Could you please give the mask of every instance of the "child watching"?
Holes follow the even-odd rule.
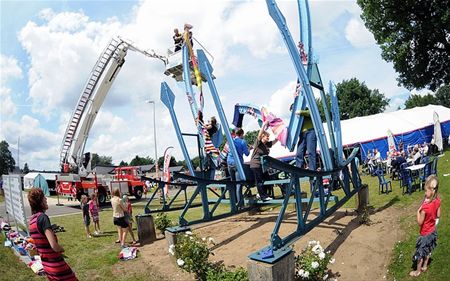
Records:
[[[125,220],[128,224],[128,231],[130,234],[132,238],[132,246],[136,246],[137,244],[135,237],[132,230],[133,217],[132,216],[132,206],[130,201],[127,195],[123,195],[122,199],[123,201],[123,203],[126,207],[126,211],[124,211],[124,214]]]
[[[89,202],[89,211],[93,221],[94,225],[94,235],[98,235],[101,234],[99,223],[99,211],[97,198],[97,194],[95,193],[94,192],[91,196],[91,200]]]
[[[83,221],[85,228],[87,238],[92,238],[89,227],[90,225],[90,220],[89,209],[88,198],[86,195],[82,195],[81,198],[81,202],[80,206],[82,211]]]
[[[412,259],[417,262],[417,266],[416,270],[410,272],[410,276],[416,277],[420,275],[421,273],[426,271],[431,253],[437,245],[437,237],[436,228],[440,215],[440,207],[441,201],[438,195],[438,179],[436,175],[430,175],[425,182],[425,197],[420,207],[417,212],[417,221],[420,228],[420,235],[416,243],[416,251]]]

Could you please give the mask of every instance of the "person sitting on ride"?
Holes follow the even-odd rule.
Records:
[[[209,121],[205,125],[206,130],[207,130],[210,137],[212,137],[218,130],[217,124],[217,120],[216,120],[215,116],[212,116]]]
[[[254,174],[255,182],[257,187],[259,198],[263,201],[273,200],[269,196],[264,188],[263,181],[264,183],[264,174],[262,169],[261,160],[261,156],[269,155],[270,149],[278,140],[274,139],[273,141],[269,141],[269,134],[266,130],[270,122],[266,121],[261,128],[259,132],[255,143],[253,152],[251,158],[250,167]]]
[[[174,52],[181,50],[183,43],[183,36],[179,31],[177,28],[175,28],[173,38],[175,47]]]

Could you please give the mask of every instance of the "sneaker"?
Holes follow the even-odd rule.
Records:
[[[261,198],[259,194],[256,194],[255,198],[256,196],[256,200],[261,200]]]
[[[99,235],[100,234],[96,231],[92,234],[95,236]]]
[[[261,200],[263,201],[265,201],[263,202],[272,200],[274,199],[270,197],[266,197]]]
[[[87,238],[92,238],[92,236],[91,235],[87,235]]]

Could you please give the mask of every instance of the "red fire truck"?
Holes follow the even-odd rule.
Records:
[[[110,189],[111,191],[116,188],[120,190],[122,194],[134,195],[136,199],[140,199],[144,191],[145,183],[140,180],[141,175],[140,171],[138,167],[130,166],[124,167],[118,167],[114,169],[114,180],[110,182]]]

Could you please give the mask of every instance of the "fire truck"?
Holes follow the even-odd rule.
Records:
[[[97,193],[100,204],[106,202],[109,191],[111,179],[98,178],[96,174],[91,171],[90,153],[84,153],[84,150],[90,130],[101,106],[114,81],[121,69],[125,61],[125,56],[129,50],[138,52],[148,57],[159,59],[167,66],[169,60],[164,56],[158,55],[153,50],[149,51],[143,50],[137,47],[128,40],[118,37],[112,39],[106,48],[102,52],[93,69],[75,108],[73,112],[62,141],[60,153],[60,164],[62,171],[56,182],[56,186],[58,194],[79,199],[83,194],[88,195],[92,193]],[[130,193],[138,197],[142,196],[143,185],[132,179],[130,174],[126,180],[121,176],[117,175],[117,180],[129,183],[132,188]],[[124,171],[134,174],[137,170],[130,167],[130,169]]]
[[[138,167],[130,166],[124,167],[118,167],[114,169],[114,180],[110,182],[110,191],[116,188],[120,190],[122,194],[134,195],[136,199],[140,199],[144,191],[145,183],[141,181],[141,173]]]

